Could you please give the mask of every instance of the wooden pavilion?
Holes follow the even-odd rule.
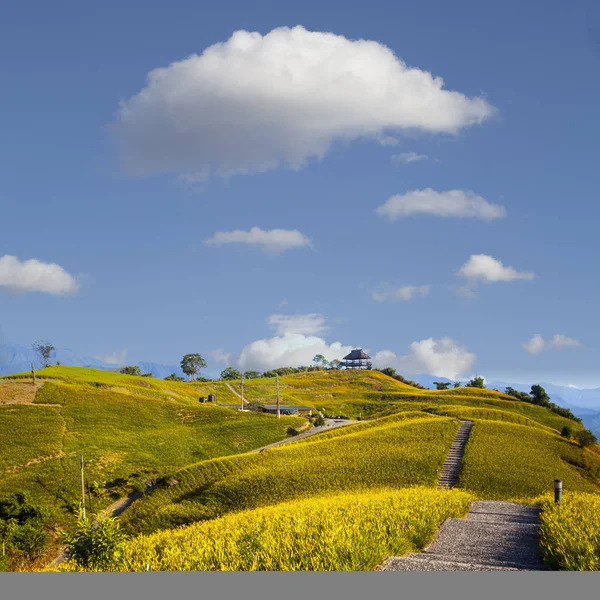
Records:
[[[361,349],[353,349],[349,354],[345,356],[341,362],[341,368],[348,369],[357,369],[370,370],[372,367],[371,358]]]

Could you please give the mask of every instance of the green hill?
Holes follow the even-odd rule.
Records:
[[[123,529],[129,536],[150,535],[129,548],[151,543],[166,547],[178,537],[170,534],[179,527],[201,527],[193,532],[214,531],[221,522],[231,528],[242,527],[243,519],[260,524],[264,510],[280,524],[289,523],[283,513],[296,503],[307,515],[330,502],[333,510],[341,511],[353,494],[377,505],[378,494],[401,493],[406,499],[424,489],[435,491],[437,479],[462,418],[475,422],[466,450],[458,485],[470,497],[532,501],[551,490],[554,478],[563,479],[566,491],[597,494],[600,490],[600,448],[583,448],[559,434],[567,426],[577,432],[582,424],[545,408],[488,389],[462,388],[440,391],[418,389],[375,371],[317,371],[279,377],[282,404],[306,405],[330,415],[362,419],[358,423],[320,433],[257,453],[252,450],[289,437],[289,431],[310,427],[308,419],[249,412],[198,402],[199,397],[216,393],[218,404],[239,404],[240,382],[179,383],[80,368],[52,367],[40,371],[35,387],[27,374],[0,379],[0,498],[26,491],[31,501],[47,510],[49,524],[68,529],[73,528],[81,492],[79,455],[92,462],[86,466],[86,481],[96,482],[92,498],[95,512],[152,481],[168,482],[132,504],[120,518]],[[245,381],[243,397],[252,402],[275,403],[275,379],[259,378]],[[343,558],[330,548],[343,564],[357,564],[355,556]],[[407,547],[420,547],[418,543],[404,539]],[[362,565],[370,564],[375,558],[362,558]],[[387,527],[383,520],[368,526]],[[388,551],[378,541],[377,552]],[[199,557],[189,564],[204,564]],[[267,562],[277,559],[268,553]]]

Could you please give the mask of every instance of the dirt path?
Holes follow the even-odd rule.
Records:
[[[224,382],[228,389],[241,400],[242,400],[242,398],[241,394],[236,391],[235,388],[228,382],[226,381]],[[245,404],[248,404],[250,402],[244,398],[243,400]]]

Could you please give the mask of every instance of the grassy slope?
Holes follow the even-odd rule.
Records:
[[[79,453],[93,462],[87,468],[87,480],[108,483],[116,498],[129,492],[136,479],[172,471],[201,460],[243,452],[285,438],[288,427],[300,427],[306,421],[296,417],[286,417],[278,421],[274,416],[248,413],[197,403],[198,392],[192,386],[175,382],[149,381],[150,388],[143,384],[149,380],[84,369],[54,367],[40,372],[51,371],[51,380],[39,388],[32,404],[4,404],[15,399],[16,382],[0,388],[0,497],[18,491],[28,491],[38,501],[52,510],[54,518],[61,524],[73,519],[70,513],[80,498]],[[95,500],[97,508],[108,505],[113,499],[108,493],[104,498]],[[27,389],[17,395],[21,400]],[[30,384],[21,382],[28,389]]]
[[[149,532],[214,517],[228,512],[249,509],[327,493],[383,487],[401,487],[420,484],[433,486],[459,426],[454,419],[421,414],[407,420],[401,416],[385,419],[379,424],[357,425],[343,435],[327,434],[264,452],[204,462],[174,474],[179,484],[172,488],[158,491],[134,504],[124,516],[125,525],[130,532]]]
[[[208,570],[233,571],[265,570],[276,571],[348,571],[371,570],[388,557],[420,549],[429,541],[446,518],[463,516],[468,510],[473,496],[459,491],[444,491],[427,488],[414,488],[396,491],[382,490],[314,498],[228,515],[223,518],[149,536],[141,536],[127,543],[120,564],[112,564],[108,570],[145,571],[148,564],[151,571],[186,570],[204,571]],[[72,570],[72,565],[66,564],[59,570]]]
[[[562,479],[566,491],[600,491],[600,457],[590,450],[582,449],[574,443],[547,429],[503,422],[479,420],[475,422],[470,439],[467,445],[459,478],[459,486],[475,493],[484,499],[532,499],[553,489],[553,479]]]

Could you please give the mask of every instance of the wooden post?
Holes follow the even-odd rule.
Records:
[[[82,453],[80,456],[81,478],[82,500],[83,518],[85,519],[86,517],[85,501],[85,492],[84,469],[84,458]]]
[[[560,503],[562,499],[562,480],[555,480],[554,483],[554,498],[556,503]]]
[[[34,364],[32,361],[31,365],[32,381],[32,385],[35,385],[36,380],[35,377],[35,371]]]
[[[279,383],[278,376],[276,373],[276,382],[277,402],[277,417],[279,420],[281,415],[280,412],[280,402],[279,387]]]
[[[88,495],[90,507],[90,513],[93,514],[93,508],[92,499],[91,488],[89,484],[88,485]]]
[[[244,408],[244,395],[243,397],[244,391],[243,393],[244,385],[244,376],[242,373],[241,378],[241,410],[245,409]]]

